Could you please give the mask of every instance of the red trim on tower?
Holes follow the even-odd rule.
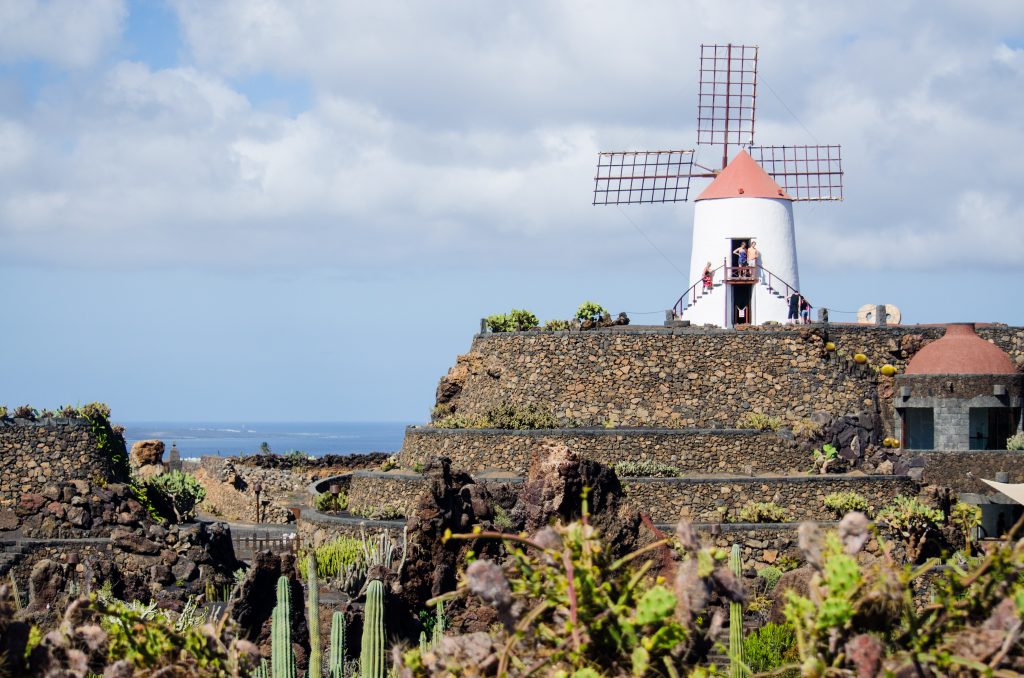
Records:
[[[715,179],[695,200],[730,198],[769,198],[793,200],[753,159],[746,151],[740,151]]]

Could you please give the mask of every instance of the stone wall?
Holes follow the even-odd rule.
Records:
[[[340,536],[360,537],[363,532],[368,537],[376,536],[382,531],[388,531],[393,539],[402,540],[404,531],[404,521],[378,521],[361,519],[345,516],[327,515],[308,508],[304,510],[296,526],[301,546],[315,548]]]
[[[862,494],[875,509],[887,505],[895,495],[917,495],[916,482],[904,476],[818,475],[813,476],[705,478],[622,478],[621,482],[631,507],[649,515],[655,523],[673,523],[683,516],[695,522],[720,522],[726,519],[736,519],[741,508],[749,502],[773,502],[787,509],[790,520],[830,520],[834,517],[823,505],[824,496],[834,492],[853,491]],[[428,485],[422,476],[411,474],[357,472],[352,476],[349,500],[349,511],[367,511],[384,506],[393,508],[407,517]],[[506,478],[492,482],[511,482]]]
[[[20,419],[0,418],[0,506],[10,507],[18,502],[23,494],[38,494],[48,485],[79,479],[100,480],[112,480],[111,462],[100,451],[89,419],[46,419],[35,421]]]
[[[600,426],[609,421],[621,426],[722,428],[732,426],[747,412],[769,412],[790,422],[809,417],[817,409],[844,415],[872,405],[872,380],[848,377],[826,360],[821,334],[805,329],[781,328],[756,331],[699,330],[653,328],[580,332],[524,332],[477,335],[469,354],[462,356],[438,387],[439,404],[451,403],[459,414],[479,417],[497,405],[538,406],[550,410],[562,426]]]
[[[258,482],[261,486],[261,522],[272,523],[285,523],[292,520],[290,508],[303,502],[307,485],[314,479],[331,472],[327,470],[313,470],[262,468],[244,465],[236,457],[203,456],[195,475],[208,494],[201,505],[204,511],[232,521],[256,522],[256,497],[254,489]]]
[[[969,492],[973,493],[990,494],[994,491],[978,479],[983,478],[994,481],[996,472],[1008,472],[1010,483],[1024,483],[1024,451],[918,451],[918,458],[923,460],[924,469],[922,477],[922,483],[947,487],[959,493]]]
[[[407,469],[432,457],[451,457],[454,468],[475,472],[500,470],[524,475],[528,467],[530,450],[542,439],[552,440],[565,445],[585,458],[612,465],[619,461],[651,461],[677,466],[684,473],[693,475],[731,473],[782,473],[807,470],[811,459],[791,441],[775,433],[732,429],[552,429],[531,431],[525,430],[439,429],[426,427],[408,427],[399,457],[400,464]]]
[[[686,328],[612,328],[581,332],[519,332],[476,335],[469,353],[460,357],[438,386],[437,404],[469,417],[479,417],[497,405],[538,406],[551,412],[561,426],[600,426],[609,421],[621,426],[722,428],[732,426],[746,412],[765,412],[790,422],[809,417],[816,409],[839,415],[875,408],[876,385],[873,371],[850,373],[837,361],[828,361],[823,344],[830,339],[844,355],[865,352],[871,365],[892,364],[902,371],[910,356],[901,354],[901,338],[919,334],[922,345],[943,335],[943,326],[891,326],[830,325],[799,327],[764,327],[743,331]],[[978,327],[978,334],[1007,350],[1013,359],[1024,363],[1024,329],[993,325]]]

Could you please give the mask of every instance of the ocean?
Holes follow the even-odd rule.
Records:
[[[169,450],[173,442],[184,458],[206,455],[226,455],[253,454],[259,452],[261,443],[266,442],[272,451],[278,454],[296,450],[315,456],[369,452],[396,452],[400,449],[407,424],[402,422],[325,422],[321,423],[293,422],[255,423],[251,424],[235,422],[116,422],[126,427],[125,436],[129,449],[136,440],[161,439]]]

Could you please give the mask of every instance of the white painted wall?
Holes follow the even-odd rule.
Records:
[[[799,290],[792,201],[782,199],[738,197],[700,200],[695,203],[690,269],[689,276],[691,284],[699,279],[706,262],[711,261],[715,269],[725,261],[731,262],[731,238],[756,239],[761,255],[760,265]],[[684,312],[682,317],[696,325],[710,324],[724,326],[730,296],[727,285],[720,285]],[[770,320],[785,322],[788,311],[784,287],[779,286],[775,294],[768,290],[768,273],[762,273],[762,282],[754,287],[753,304],[753,323],[760,324]],[[721,281],[722,272],[718,271],[715,278],[716,283]]]

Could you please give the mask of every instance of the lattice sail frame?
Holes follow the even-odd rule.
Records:
[[[701,145],[748,146],[753,144],[756,103],[758,46],[740,45],[705,45],[701,44],[699,79],[697,133],[697,143]]]
[[[661,203],[684,202],[688,197],[693,160],[693,150],[663,150],[649,151],[599,152],[593,205]]]
[[[798,201],[841,201],[843,197],[843,174],[841,162],[841,147],[837,145],[799,145],[795,146],[759,146],[748,149],[752,158],[792,197]]]

